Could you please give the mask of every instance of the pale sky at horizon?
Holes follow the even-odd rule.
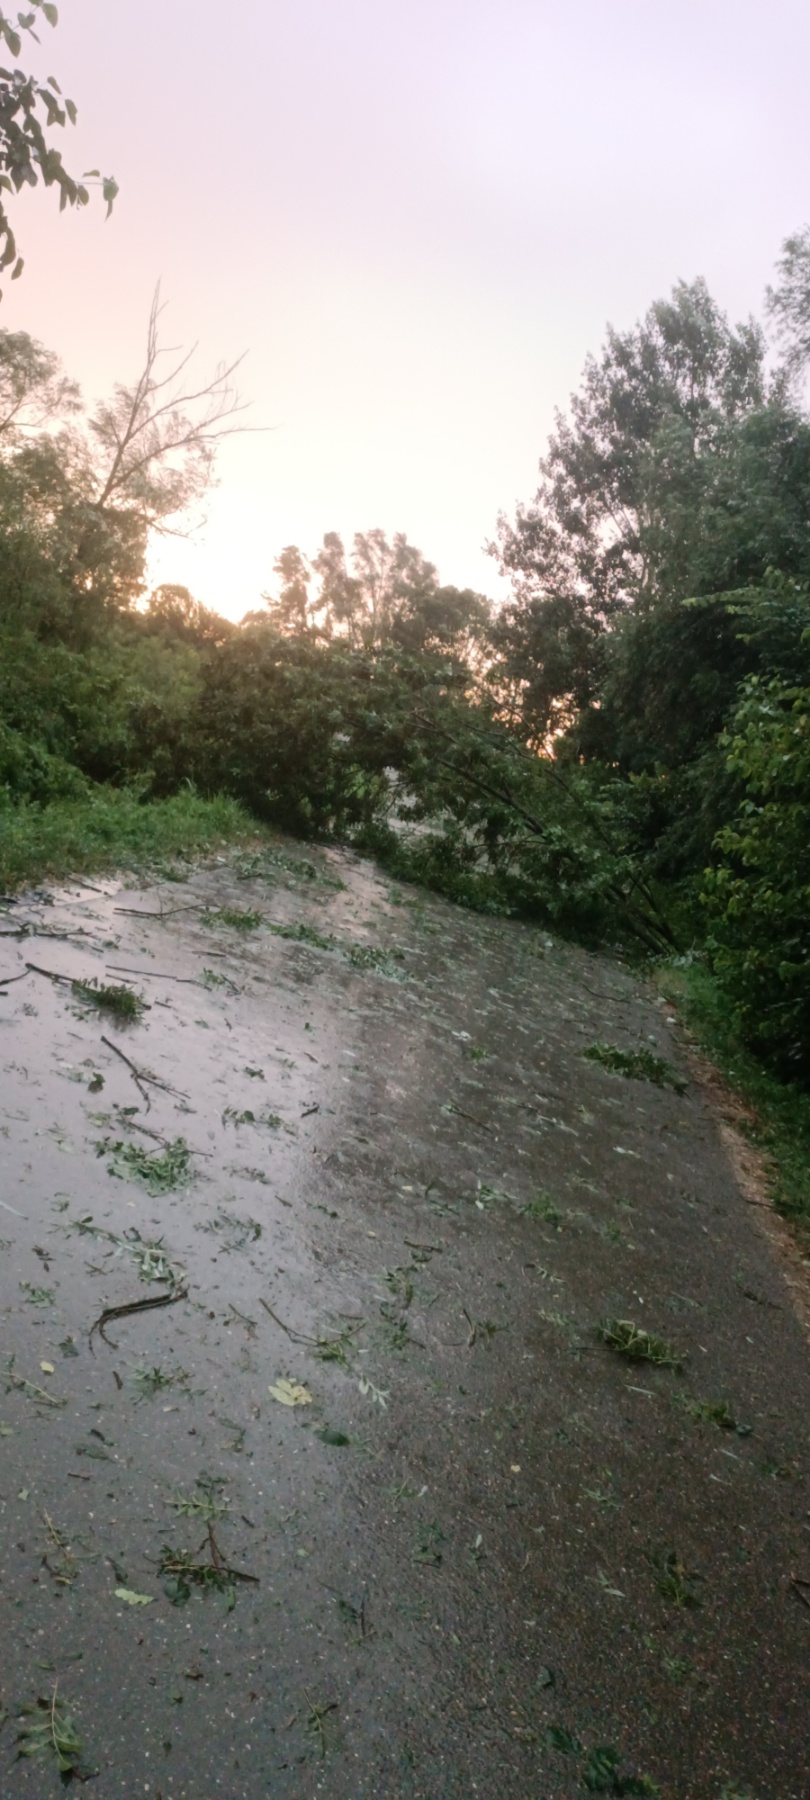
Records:
[[[90,399],[138,375],[152,290],[161,279],[168,342],[198,345],[201,369],[248,350],[241,381],[254,423],[274,431],[231,440],[222,450],[207,528],[190,542],[168,541],[154,562],[154,579],[185,581],[200,600],[235,618],[257,603],[281,548],[292,541],[313,554],[326,530],[401,529],[438,567],[442,580],[499,593],[495,566],[481,551],[499,512],[530,496],[555,406],[565,407],[588,351],[598,351],[607,321],[626,328],[679,279],[702,275],[733,320],[758,311],[784,236],[810,221],[810,8],[794,0],[396,0],[245,0],[226,15],[209,0],[62,0],[59,26],[25,60],[58,80],[80,109],[77,129],[59,134],[70,172],[98,165],[122,187],[109,224],[100,205],[59,218],[54,192],[25,193],[10,208],[26,265],[21,281],[5,285],[0,325],[27,330],[57,352]]]

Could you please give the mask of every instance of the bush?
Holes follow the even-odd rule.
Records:
[[[715,970],[734,1007],[736,1023],[742,1037],[783,1075],[806,1084],[810,1078],[810,687],[792,687],[777,679],[766,682],[749,679],[730,729],[724,736],[729,766],[745,782],[745,796],[732,823],[720,829],[716,842],[725,859],[705,876],[704,897],[710,921],[709,953]]]

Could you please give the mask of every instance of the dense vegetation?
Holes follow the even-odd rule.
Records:
[[[0,333],[0,874],[7,884],[36,867],[36,844],[62,845],[64,858],[89,856],[82,820],[114,835],[157,801],[187,820],[214,795],[236,802],[254,819],[366,844],[400,873],[431,884],[466,904],[553,922],[559,929],[640,952],[687,954],[698,950],[720,983],[743,1039],[784,1078],[806,1086],[810,1078],[810,421],[800,398],[810,341],[810,232],[786,244],[768,309],[782,348],[769,362],[763,328],[753,322],[732,328],[699,280],[653,306],[639,325],[609,332],[540,463],[538,493],[511,520],[501,519],[493,552],[512,579],[512,599],[496,609],[483,596],[441,585],[433,566],[402,535],[357,534],[350,556],[334,532],[311,559],[289,546],[277,560],[273,593],[237,627],[198,605],[183,588],[145,593],[144,568],[149,535],[185,512],[205,487],[217,436],[239,405],[226,373],[188,391],[182,365],[165,373],[152,309],[145,372],[89,414],[54,357],[24,333]],[[41,849],[40,866],[59,867],[59,851]],[[244,812],[227,814],[231,830],[246,829]]]

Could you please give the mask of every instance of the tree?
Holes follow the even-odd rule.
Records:
[[[274,572],[282,583],[277,596],[263,595],[271,618],[278,630],[291,635],[302,635],[310,629],[310,608],[309,587],[312,577],[312,571],[297,546],[287,546],[281,552],[274,566]]]
[[[626,634],[637,622],[686,599],[757,584],[771,566],[801,577],[810,571],[810,425],[790,402],[784,381],[766,385],[762,331],[751,320],[733,330],[701,281],[676,287],[669,301],[658,301],[632,332],[609,331],[601,357],[590,358],[567,419],[559,415],[533,502],[519,508],[514,523],[500,517],[499,544],[492,546],[512,580],[516,598],[501,613],[495,631],[497,661],[494,672],[512,715],[539,744],[579,718],[584,707],[603,707],[603,683],[617,659],[626,667]],[[669,638],[688,649],[689,632],[679,627]],[[611,754],[602,728],[603,753]]]
[[[766,303],[783,350],[785,369],[788,380],[795,380],[804,370],[810,357],[810,226],[806,226],[802,231],[786,239],[778,263],[779,279],[776,287],[768,287]]]
[[[227,423],[245,409],[232,379],[243,358],[218,366],[212,377],[197,387],[187,385],[185,375],[197,345],[184,354],[160,345],[157,328],[162,311],[159,284],[150,310],[144,366],[134,386],[117,385],[111,400],[99,403],[89,421],[89,436],[93,451],[93,504],[99,513],[126,511],[136,517],[146,530],[166,531],[169,520],[186,511],[210,486],[217,444],[226,436],[248,428]],[[162,359],[179,356],[163,374]]]
[[[81,404],[78,386],[64,375],[58,357],[24,331],[13,333],[0,329],[0,451],[18,445],[22,439],[52,423],[77,412]]]
[[[778,678],[765,682],[755,677],[745,684],[738,707],[723,742],[730,765],[745,787],[737,816],[719,831],[720,865],[707,873],[703,895],[710,921],[709,949],[716,972],[733,1005],[736,1023],[744,1038],[784,1075],[806,1084],[810,1079],[810,687],[789,686]]]
[[[326,532],[320,550],[310,563],[296,546],[287,546],[273,568],[282,585],[276,595],[264,595],[273,624],[285,634],[300,635],[310,632],[326,640],[344,640],[351,648],[375,655],[387,650],[418,656],[446,652],[465,664],[472,660],[490,625],[491,609],[488,601],[469,590],[440,586],[435,567],[399,532],[390,542],[381,529],[355,534],[350,570],[341,536],[335,532]],[[317,592],[309,595],[313,576],[317,577]]]
[[[86,206],[90,198],[88,184],[101,186],[109,217],[118,189],[113,177],[103,177],[94,169],[77,181],[64,168],[61,153],[46,137],[45,132],[75,122],[77,113],[74,101],[62,97],[58,82],[51,76],[42,84],[19,68],[0,68],[0,193],[18,194],[23,186],[36,186],[40,179],[45,186],[58,186],[61,208]],[[38,41],[34,26],[40,15],[54,28],[58,19],[57,7],[48,0],[30,0],[31,11],[17,14],[16,25],[0,10],[0,40],[16,63],[21,54],[23,33]],[[24,268],[4,200],[0,197],[0,271],[12,266],[11,280],[18,278]]]

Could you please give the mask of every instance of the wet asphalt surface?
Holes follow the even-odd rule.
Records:
[[[472,1800],[573,1800],[590,1792],[658,1792],[667,1800],[808,1800],[810,1793],[809,1351],[774,1254],[734,1177],[702,1094],[625,1079],[581,1055],[596,1040],[681,1061],[677,1033],[653,992],[628,971],[528,927],[471,916],[385,879],[354,856],[280,843],[138,889],[107,881],[23,898],[0,911],[0,1757],[2,1800],[44,1800],[61,1789],[52,1755],[15,1761],[21,1707],[58,1695],[83,1740],[79,1769],[97,1800]],[[628,1318],[673,1346],[683,1369],[626,1361],[596,1335],[604,1316]],[[56,977],[129,985],[149,1005],[129,1024]],[[262,914],[249,932],[214,916],[223,907]],[[162,1297],[172,1303],[115,1316],[91,1333],[104,1311]],[[724,1400],[735,1427],[695,1414]]]

